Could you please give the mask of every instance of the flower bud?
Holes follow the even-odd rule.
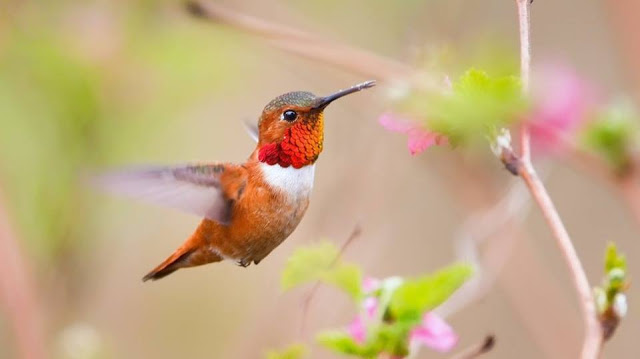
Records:
[[[620,318],[622,318],[627,314],[628,308],[626,296],[624,293],[617,293],[614,297],[612,305],[612,308],[616,315]]]

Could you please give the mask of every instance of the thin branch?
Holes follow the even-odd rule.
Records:
[[[520,175],[526,184],[539,207],[557,242],[570,270],[571,277],[580,301],[580,306],[585,324],[585,338],[582,351],[582,358],[585,359],[597,358],[602,337],[600,328],[597,318],[597,313],[593,297],[591,288],[579,258],[576,252],[568,233],[561,220],[555,207],[544,186],[540,180],[531,164],[523,162],[520,171]]]
[[[435,311],[439,314],[451,314],[480,299],[491,289],[489,281],[497,279],[516,315],[524,321],[523,325],[531,335],[532,342],[539,346],[545,357],[570,357],[575,354],[569,349],[576,347],[580,342],[578,333],[569,332],[579,324],[579,318],[570,317],[571,311],[574,307],[567,298],[561,297],[562,289],[553,275],[536,254],[529,243],[531,241],[518,222],[524,220],[525,213],[513,203],[501,208],[511,213],[512,218],[504,223],[507,228],[495,228],[495,232],[490,233],[490,224],[483,224],[478,227],[472,224],[466,235],[473,236],[473,241],[477,241],[488,235],[482,253],[482,266],[471,281],[479,277],[485,282],[466,292],[471,301],[457,295],[464,291],[468,281]],[[486,166],[478,166],[471,162],[465,162],[455,153],[450,153],[454,157],[435,162],[434,165],[439,165],[436,172],[448,180],[441,182],[462,207],[472,217],[480,221],[486,216],[478,213],[499,211],[499,202],[506,204],[515,199],[515,194],[509,193],[501,199],[492,186],[493,181]],[[554,309],[554,318],[563,324],[550,327],[547,319],[550,309]],[[530,293],[531,287],[547,294],[545,298],[531,298]],[[531,205],[529,192],[523,182],[520,187],[524,192],[524,199]],[[516,274],[508,268],[514,266],[529,269],[524,273]],[[506,270],[501,270],[497,276],[502,263],[506,261],[509,256]],[[489,216],[487,221],[496,221],[499,217]],[[468,241],[456,235],[456,240]],[[515,246],[514,251],[510,252],[510,247]],[[467,222],[463,227],[471,224]]]
[[[554,205],[543,184],[539,178],[531,162],[530,155],[529,130],[524,126],[521,130],[520,142],[522,157],[520,158],[519,175],[524,181],[541,211],[555,238],[569,268],[572,280],[579,298],[585,327],[585,337],[582,350],[581,359],[596,359],[599,355],[602,338],[601,329],[597,319],[597,312],[591,288],[584,270],[567,231]],[[530,62],[529,21],[529,5],[528,0],[516,0],[518,7],[521,42],[521,74],[524,94],[529,92]]]
[[[15,342],[17,346],[18,357],[29,359],[38,359],[46,357],[45,344],[42,319],[42,312],[37,299],[35,284],[27,264],[20,250],[19,242],[10,227],[10,223],[6,210],[2,205],[2,201],[0,197],[0,262],[3,266],[0,272],[0,304],[3,308],[15,334]]]
[[[188,12],[200,18],[214,23],[227,25],[244,32],[264,39],[270,45],[293,54],[316,61],[338,67],[353,73],[375,78],[379,80],[391,82],[406,81],[415,86],[426,89],[440,89],[443,82],[428,74],[418,71],[406,64],[365,50],[328,40],[313,34],[238,12],[212,2],[204,1],[190,1],[186,3]]]
[[[495,336],[491,335],[487,335],[482,342],[472,346],[466,349],[450,358],[451,359],[473,359],[477,358],[482,355],[487,353],[492,350],[495,345],[496,339],[495,341]]]
[[[525,0],[516,0],[518,4],[519,27],[520,41],[521,81],[522,88],[525,95],[529,93],[530,83],[530,63],[531,65],[530,37],[529,33],[530,27],[529,3]],[[530,161],[530,136],[528,126],[527,124],[522,124],[520,130],[520,137],[521,149],[520,157],[525,161]]]
[[[312,300],[319,289],[322,283],[320,281],[316,281],[314,285],[305,296],[303,300],[302,307],[302,316],[300,330],[301,335],[304,334],[308,313],[309,308]],[[342,256],[348,247],[356,238],[360,236],[362,231],[360,224],[356,224],[356,225],[349,236],[342,245],[336,257],[331,264],[331,268],[335,265]]]

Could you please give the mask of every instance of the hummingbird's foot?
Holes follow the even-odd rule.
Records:
[[[251,264],[251,260],[248,260],[244,258],[238,261],[237,260],[237,264],[242,267],[247,267]]]

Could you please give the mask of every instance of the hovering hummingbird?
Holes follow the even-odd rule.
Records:
[[[339,98],[375,86],[375,81],[368,81],[320,98],[309,92],[290,92],[273,99],[263,110],[253,134],[258,144],[244,164],[215,162],[132,170],[107,175],[100,178],[98,182],[109,190],[167,205],[204,217],[194,233],[169,257],[143,277],[143,281],[160,279],[181,268],[192,267],[231,259],[244,268],[252,263],[257,264],[291,234],[300,222],[309,204],[309,198],[314,179],[315,163],[323,148],[323,112],[330,103]]]

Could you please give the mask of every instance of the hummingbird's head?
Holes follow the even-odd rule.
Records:
[[[279,165],[283,167],[291,166],[298,168],[315,163],[323,147],[323,111],[330,103],[339,98],[359,91],[374,86],[376,81],[368,81],[326,96],[320,97],[308,92],[297,91],[284,94],[274,99],[264,108],[258,124],[259,133],[258,152],[259,160],[270,165]]]

